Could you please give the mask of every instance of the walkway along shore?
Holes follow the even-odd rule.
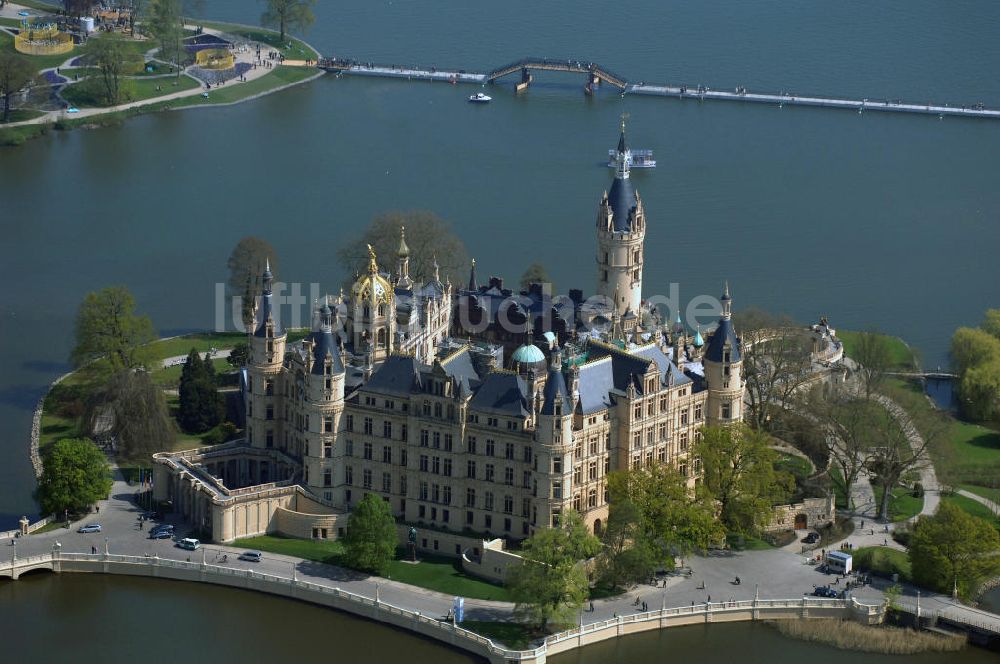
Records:
[[[529,664],[544,664],[547,657],[611,638],[664,628],[702,623],[813,618],[849,618],[868,625],[881,622],[881,606],[863,604],[854,599],[831,599],[811,598],[731,601],[669,608],[615,617],[609,620],[591,623],[547,637],[539,648],[521,651],[508,650],[489,639],[450,622],[381,601],[377,592],[374,598],[347,592],[334,585],[301,580],[294,569],[291,577],[207,564],[202,548],[202,562],[189,562],[156,557],[55,552],[0,563],[0,577],[14,578],[33,570],[51,570],[55,572],[102,573],[201,582],[252,590],[313,603],[400,627],[476,654],[496,664],[514,661]]]

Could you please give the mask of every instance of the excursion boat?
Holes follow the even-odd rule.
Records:
[[[489,103],[492,99],[492,97],[484,93],[480,92],[469,97],[468,100],[471,103]]]
[[[648,149],[632,149],[625,152],[631,168],[656,168],[656,161],[653,157],[653,151]],[[614,168],[617,166],[617,150],[611,148],[608,152],[608,168]]]

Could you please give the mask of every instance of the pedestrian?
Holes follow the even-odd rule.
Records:
[[[99,505],[95,506],[95,510],[98,514],[99,512]]]
[[[592,600],[591,599],[589,606],[589,610],[590,612],[594,612],[594,604]]]
[[[887,546],[887,538],[884,538],[884,546]]]
[[[863,530],[865,523],[865,522],[863,519],[861,522],[861,527]]]

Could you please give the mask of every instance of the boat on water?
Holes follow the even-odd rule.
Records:
[[[471,103],[488,103],[492,101],[492,97],[481,92],[469,96],[468,101]]]
[[[653,157],[653,151],[648,149],[630,149],[625,152],[625,157],[629,162],[630,168],[656,168],[656,161]],[[617,166],[617,150],[613,149],[609,149],[608,154],[608,168],[614,168]]]

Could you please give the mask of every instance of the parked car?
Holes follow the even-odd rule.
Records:
[[[100,524],[89,524],[79,527],[77,533],[94,533],[101,532],[102,528]]]
[[[175,527],[171,524],[162,524],[152,528],[150,532],[152,533],[163,532],[174,533]]]
[[[262,559],[262,553],[258,551],[245,551],[238,556],[239,559],[251,562],[260,562]]]
[[[810,544],[817,543],[820,539],[820,535],[815,532],[811,532],[806,535],[806,537],[801,540],[803,543]]]
[[[830,598],[837,598],[839,595],[837,591],[832,588],[828,586],[817,586],[814,590],[813,595],[817,597]]]
[[[173,537],[173,533],[172,530],[161,530],[157,531],[151,531],[149,535],[149,539],[169,539]]]

